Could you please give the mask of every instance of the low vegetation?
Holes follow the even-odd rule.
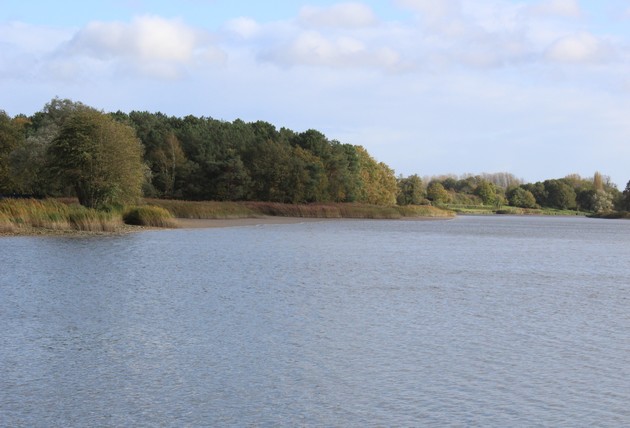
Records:
[[[228,219],[251,218],[261,214],[252,210],[243,203],[233,202],[203,201],[189,201],[156,199],[145,199],[146,203],[160,207],[171,213],[174,217],[190,219]]]
[[[75,203],[69,204],[53,199],[40,200],[30,199],[0,199],[0,232],[14,232],[27,231],[34,228],[56,231],[78,231],[101,232],[111,232],[120,229],[123,224],[120,214],[113,211],[98,210],[84,207]]]
[[[406,217],[450,217],[455,215],[450,211],[430,206],[382,206],[378,205],[333,203],[325,204],[288,204],[269,202],[220,202],[212,201],[204,202],[149,199],[149,203],[166,209],[178,218],[201,219],[218,219],[251,218],[267,216],[318,218],[355,218],[378,219],[398,219]]]
[[[384,206],[361,204],[285,204],[269,202],[216,202],[182,201],[150,199],[139,205],[96,210],[82,206],[74,198],[47,199],[43,200],[0,198],[0,233],[18,234],[44,232],[114,232],[129,230],[129,226],[168,228],[177,228],[176,218],[199,219],[225,219],[254,218],[268,216],[317,218],[342,218],[393,219],[427,217],[442,218],[452,217],[454,212],[430,206]]]
[[[123,215],[123,219],[126,224],[151,227],[173,228],[177,226],[172,214],[166,209],[155,206],[148,205],[144,206],[137,206],[126,210]]]

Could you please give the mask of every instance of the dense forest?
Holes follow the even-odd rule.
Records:
[[[183,118],[139,111],[104,113],[78,102],[55,98],[32,116],[19,115],[10,117],[0,109],[0,195],[77,196],[82,204],[95,207],[140,196],[171,199],[231,201],[265,201],[291,203],[353,202],[380,205],[432,204],[442,206],[481,205],[499,207],[508,205],[527,209],[546,208],[591,212],[630,211],[630,185],[622,192],[605,176],[597,172],[591,177],[584,178],[576,175],[534,183],[526,183],[509,173],[431,177],[396,177],[392,169],[371,157],[364,148],[331,140],[317,130],[297,132],[261,121],[249,123],[239,120],[229,122],[206,117],[187,116]]]
[[[327,139],[321,132],[310,130],[299,133],[261,121],[250,123],[239,120],[228,122],[206,117],[169,117],[162,113],[134,112],[128,114],[120,112],[107,114],[111,120],[132,128],[142,144],[146,178],[142,191],[146,197],[228,201],[251,200],[293,203],[328,202],[357,202],[381,205],[396,204],[397,181],[393,171],[388,166],[373,159],[364,148]],[[64,159],[54,162],[54,148],[64,131],[77,131],[71,120],[80,112],[93,109],[75,101],[54,99],[31,117],[22,115],[12,118],[0,111],[0,194],[30,194],[40,196],[58,196],[76,193],[76,187],[61,178],[60,170]]]

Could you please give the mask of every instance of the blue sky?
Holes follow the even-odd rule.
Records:
[[[190,114],[228,120],[265,120],[297,131],[316,128],[332,139],[365,146],[372,155],[391,166],[399,174],[437,175],[508,171],[530,182],[577,173],[587,177],[600,170],[622,188],[630,178],[630,3],[624,0],[462,0],[278,1],[204,0],[23,1],[0,0],[0,107],[11,115],[36,112],[54,96],[74,99],[107,111],[149,110],[180,116]]]

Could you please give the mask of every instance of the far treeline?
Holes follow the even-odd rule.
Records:
[[[55,98],[32,116],[20,115],[10,117],[0,109],[0,195],[31,195],[37,197],[76,196],[83,205],[95,208],[136,202],[140,197],[195,200],[280,202],[293,204],[343,202],[383,205],[431,204],[441,206],[509,206],[527,209],[548,208],[594,212],[630,211],[630,182],[622,193],[601,173],[585,179],[577,175],[535,183],[525,183],[508,173],[421,178],[417,175],[396,177],[392,169],[371,157],[363,147],[340,143],[315,130],[297,132],[261,121],[249,123],[239,120],[228,122],[207,117],[188,116],[181,118],[146,112],[104,113],[79,102]]]

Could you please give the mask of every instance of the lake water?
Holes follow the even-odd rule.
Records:
[[[494,217],[460,217],[451,221],[339,221],[217,229],[156,231],[122,236],[78,238],[48,237],[1,238],[0,246],[0,427],[137,426],[630,426],[630,222],[576,218]]]

